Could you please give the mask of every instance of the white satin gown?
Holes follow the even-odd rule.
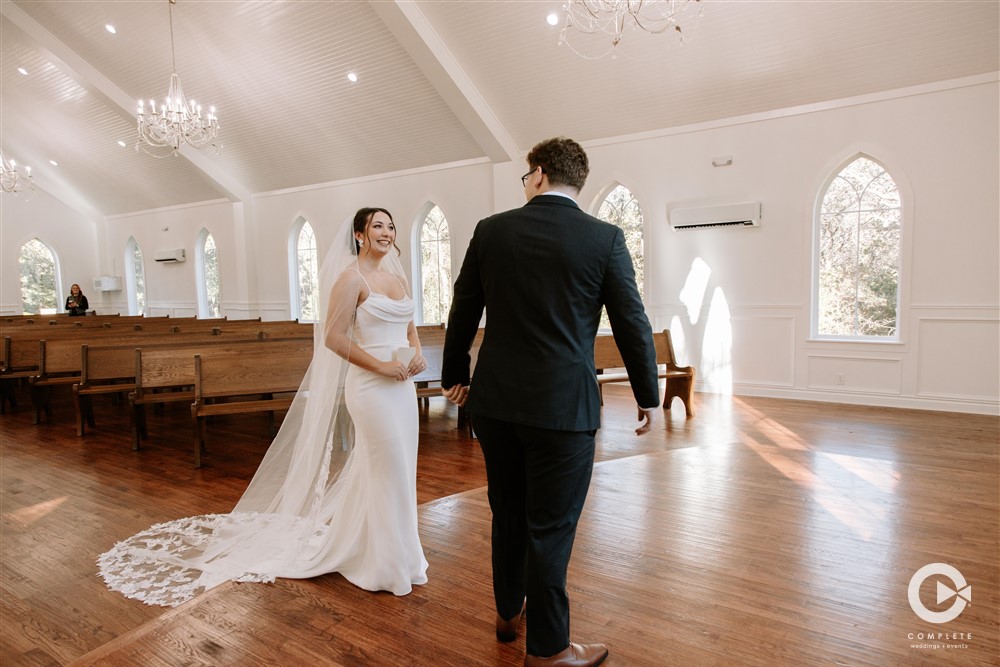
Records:
[[[346,464],[308,520],[271,513],[234,513],[189,517],[157,525],[118,544],[98,559],[100,574],[110,588],[151,605],[175,606],[225,581],[268,582],[277,578],[309,578],[335,572],[362,589],[404,595],[426,581],[427,565],[417,530],[416,470],[418,445],[418,406],[413,382],[383,377],[351,364],[347,371],[344,396],[355,430],[355,444]],[[370,290],[369,297],[357,308],[353,336],[360,347],[379,360],[390,361],[398,348],[408,347],[407,330],[415,308],[409,296],[397,300]]]
[[[401,382],[351,365],[348,369],[345,392],[346,403],[355,427],[355,446],[349,469],[342,474],[338,484],[344,484],[342,506],[330,508],[339,515],[330,526],[340,534],[329,542],[332,550],[317,569],[339,572],[352,583],[367,590],[385,590],[401,595],[409,593],[412,585],[426,583],[427,562],[424,556],[417,531],[416,471],[418,447],[418,407],[414,383],[409,380]],[[392,360],[394,351],[409,346],[406,329],[413,317],[414,303],[408,296],[399,300],[371,291],[368,297],[357,310],[354,338],[366,352],[383,361]]]

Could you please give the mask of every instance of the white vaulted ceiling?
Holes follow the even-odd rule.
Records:
[[[182,156],[159,159],[134,151],[136,99],[164,98],[171,71],[167,1],[0,0],[0,140],[4,154],[34,167],[36,185],[81,210],[110,215],[223,198],[242,201],[257,193],[454,162],[518,159],[537,139],[563,134],[586,142],[995,72],[1000,60],[1000,2],[989,0],[810,2],[704,1],[701,19],[685,23],[686,43],[636,36],[622,57],[587,61],[558,43],[559,28],[545,24],[546,14],[560,11],[562,0],[441,2],[200,1],[179,0],[173,9],[177,67],[187,97],[218,107],[223,152],[184,150]],[[358,83],[348,81],[347,72],[357,72]]]

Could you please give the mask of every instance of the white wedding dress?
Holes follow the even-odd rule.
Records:
[[[175,606],[227,580],[269,582],[277,578],[309,578],[336,571],[362,589],[408,595],[412,586],[426,583],[427,564],[417,532],[416,471],[418,442],[418,408],[413,381],[400,382],[333,359],[334,368],[347,371],[343,394],[355,434],[354,449],[344,455],[339,432],[320,421],[343,423],[344,414],[327,405],[304,408],[303,425],[291,428],[294,443],[286,443],[293,453],[270,451],[246,493],[232,513],[184,518],[155,526],[120,543],[98,559],[100,573],[109,587],[148,604]],[[415,307],[409,295],[397,300],[369,290],[369,297],[357,308],[352,336],[360,347],[383,362],[392,359],[395,350],[408,346],[407,329]],[[265,495],[257,491],[270,458],[285,456],[275,498],[272,484]],[[328,369],[317,358],[333,355],[318,345],[310,373]],[[326,472],[338,456],[346,459],[338,473]],[[308,376],[299,392],[307,400],[310,386]],[[280,434],[270,449],[279,450]],[[326,395],[312,388],[313,397]],[[336,386],[336,378],[323,383]]]

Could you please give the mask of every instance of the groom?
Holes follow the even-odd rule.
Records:
[[[498,640],[514,641],[522,614],[527,610],[526,666],[587,667],[603,663],[609,652],[603,644],[571,644],[566,577],[576,529],[591,479],[596,431],[600,424],[600,398],[592,355],[602,307],[606,307],[639,409],[639,435],[649,431],[659,404],[657,373],[652,332],[639,295],[622,231],[581,211],[576,200],[589,172],[588,158],[579,143],[560,137],[538,143],[526,157],[530,170],[522,178],[527,205],[479,221],[455,285],[443,357],[442,382],[444,396],[468,409],[484,455],[492,515],[492,561]],[[469,351],[485,307],[487,322],[471,388]]]

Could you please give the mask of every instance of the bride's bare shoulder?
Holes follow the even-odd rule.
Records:
[[[364,280],[360,273],[353,267],[348,267],[339,274],[333,284],[332,291],[337,292],[347,292],[360,293],[364,287]]]

